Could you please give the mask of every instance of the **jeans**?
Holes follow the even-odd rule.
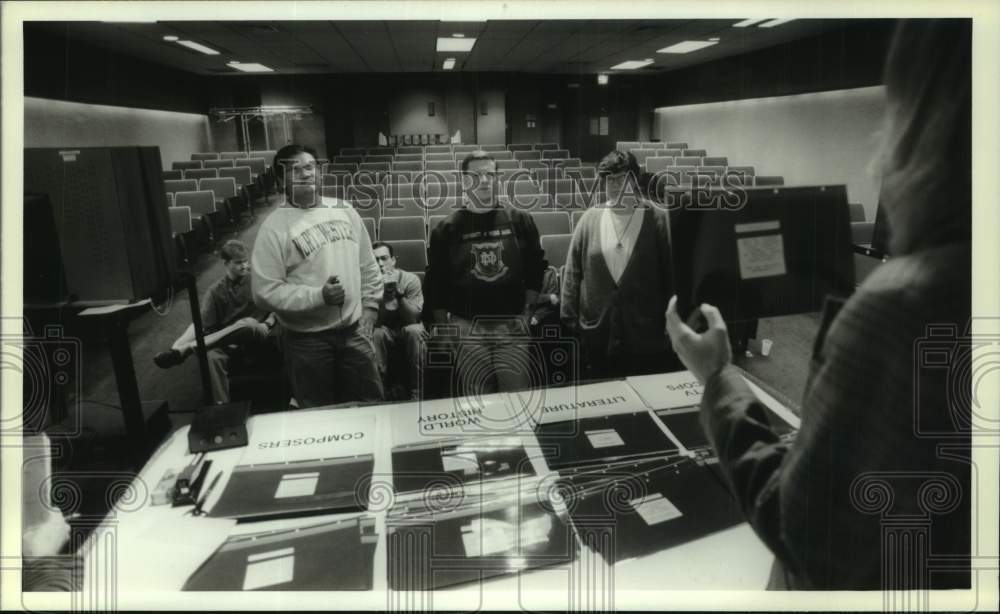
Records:
[[[366,402],[383,400],[383,390],[377,367],[374,345],[372,339],[362,334],[356,323],[345,328],[306,333],[287,330],[283,331],[283,341],[285,357],[294,394],[300,408],[315,407],[347,402]]]
[[[404,350],[409,372],[408,390],[413,390],[419,388],[422,375],[423,356],[425,349],[423,324],[415,323],[399,328],[392,328],[384,326],[379,326],[374,329],[374,344],[380,373],[383,379],[383,385],[385,385],[389,367],[390,357],[393,349],[402,345]]]
[[[492,321],[486,326],[480,325],[474,335],[471,330],[473,322],[452,314],[448,324],[458,328],[459,336],[450,340],[455,357],[456,371],[450,396],[477,396],[483,394],[521,390],[544,384],[544,378],[538,377],[545,371],[538,363],[538,358],[531,350],[533,344],[530,338],[521,335],[512,319],[505,321]]]

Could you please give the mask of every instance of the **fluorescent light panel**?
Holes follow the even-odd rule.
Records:
[[[684,41],[658,50],[657,53],[674,54],[685,54],[718,44],[717,41]]]
[[[758,25],[758,27],[763,28],[769,28],[777,26],[782,25],[789,22],[794,21],[794,19],[772,19],[774,20],[767,21]]]
[[[455,67],[456,63],[456,58],[448,58],[444,60],[442,67],[445,70],[451,70]]]
[[[611,67],[610,70],[632,70],[641,68],[653,64],[655,60],[649,59],[643,60],[634,60],[626,61]]]
[[[604,74],[598,74],[597,77],[597,83],[600,85],[604,85],[608,84],[609,80],[609,79],[608,75]]]
[[[177,44],[202,53],[208,55],[219,55],[219,51],[200,44],[196,42],[184,40],[177,40]]]
[[[228,65],[243,72],[273,72],[273,69],[262,64],[258,63],[229,62]]]
[[[437,39],[436,52],[467,52],[471,51],[477,39],[475,38],[467,38],[439,37]]]
[[[732,25],[735,27],[742,28],[749,27],[756,24],[770,20],[772,18],[749,18]]]

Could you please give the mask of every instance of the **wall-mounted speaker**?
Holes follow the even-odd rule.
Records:
[[[481,101],[480,107],[480,111],[481,115],[487,115],[488,113],[488,106],[486,101]]]
[[[433,117],[435,114],[435,107],[434,102],[429,102],[428,105],[428,115]]]

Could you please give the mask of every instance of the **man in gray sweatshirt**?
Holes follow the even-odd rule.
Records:
[[[264,220],[257,235],[251,262],[252,291],[257,305],[275,313],[282,327],[283,349],[298,407],[313,407],[348,401],[377,401],[384,397],[376,362],[373,333],[382,292],[382,277],[374,257],[370,240],[359,215],[347,201],[318,195],[315,184],[315,157],[301,145],[287,145],[276,153],[274,164],[276,179],[284,202]]]

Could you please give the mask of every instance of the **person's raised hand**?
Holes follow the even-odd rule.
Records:
[[[680,317],[676,305],[677,299],[675,295],[670,300],[666,314],[667,330],[673,349],[683,363],[695,376],[703,384],[732,360],[732,356],[727,328],[719,310],[712,305],[704,304],[693,310],[686,324]],[[703,316],[708,327],[702,332],[696,332],[693,326],[699,316]]]
[[[336,276],[330,276],[326,283],[324,285],[322,290],[324,302],[329,305],[343,305],[345,298],[345,293],[343,287],[340,285],[339,280]]]

